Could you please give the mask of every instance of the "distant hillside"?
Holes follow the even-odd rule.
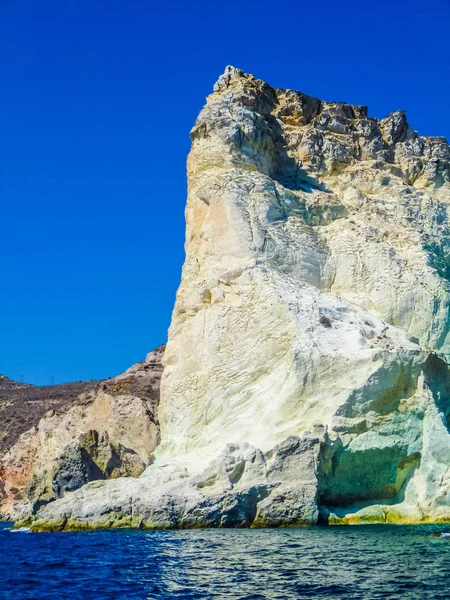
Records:
[[[0,375],[0,456],[4,454],[17,440],[22,433],[37,425],[39,421],[50,409],[58,413],[65,410],[69,406],[75,403],[93,398],[104,381],[75,382],[52,386],[35,386],[17,382],[3,375]],[[79,395],[84,395],[80,400]]]
[[[69,383],[52,386],[35,386],[17,382],[0,374],[0,520],[14,518],[25,510],[35,511],[41,506],[90,481],[125,476],[137,477],[153,460],[152,453],[159,442],[159,423],[157,414],[164,344],[148,354],[145,360],[134,365],[122,374],[107,380]]]

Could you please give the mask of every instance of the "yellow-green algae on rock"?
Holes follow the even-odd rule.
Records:
[[[393,506],[385,505],[372,505],[358,511],[346,514],[340,517],[331,512],[328,518],[328,524],[333,525],[352,525],[385,524],[412,525],[436,523],[450,523],[450,510],[445,514],[429,516],[421,514],[413,511],[409,512],[407,510]]]
[[[229,66],[216,84],[192,130],[192,147],[188,160],[185,261],[165,351],[159,411],[161,438],[155,461],[139,479],[124,478],[95,487],[90,484],[39,510],[32,528],[50,528],[66,519],[70,527],[114,526],[117,512],[146,527],[223,527],[280,526],[329,522],[433,522],[448,518],[450,503],[450,381],[448,363],[450,352],[450,232],[448,214],[450,202],[450,152],[446,139],[418,136],[400,110],[381,120],[369,116],[366,107],[319,100],[300,92],[277,88]]]

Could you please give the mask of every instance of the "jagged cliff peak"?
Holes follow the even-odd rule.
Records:
[[[229,141],[236,143],[241,154],[240,161],[251,162],[264,170],[269,166],[269,174],[277,176],[276,170],[282,171],[284,180],[294,186],[303,184],[302,173],[294,173],[299,168],[316,173],[333,174],[358,161],[376,160],[378,167],[388,171],[397,166],[397,173],[406,183],[421,187],[434,186],[439,187],[450,181],[450,151],[448,143],[444,137],[430,136],[420,136],[409,124],[404,110],[397,110],[382,120],[368,116],[368,107],[338,102],[324,101],[298,91],[273,87],[235,67],[227,66],[214,86],[214,94],[208,99],[216,112],[210,113],[205,108],[190,135],[194,138],[207,133],[208,129],[218,129],[223,127],[224,120],[233,116],[227,113],[227,107],[239,105],[241,113],[236,121],[235,137],[231,136]],[[251,138],[253,132],[258,129],[264,131],[277,143],[285,147],[287,155],[282,165],[264,165],[254,157],[255,161],[251,161],[242,148],[238,132]],[[261,116],[266,123],[253,121],[252,115]],[[218,104],[216,96],[222,96],[222,101]],[[214,123],[218,119],[221,125]]]

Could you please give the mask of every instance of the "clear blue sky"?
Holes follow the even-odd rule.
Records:
[[[189,131],[213,84],[228,63],[279,86],[298,89],[321,98],[368,105],[370,114],[381,118],[398,108],[406,109],[410,122],[421,134],[450,136],[450,1],[295,1],[234,0],[230,1],[80,0],[0,0],[0,363],[0,373],[38,385],[68,381],[113,376],[144,357],[147,351],[165,341],[184,254],[185,159],[189,149]]]

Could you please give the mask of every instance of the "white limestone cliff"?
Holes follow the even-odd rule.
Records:
[[[450,150],[444,138],[419,137],[400,110],[381,121],[368,116],[366,107],[322,101],[295,91],[276,89],[233,67],[226,67],[191,132],[192,148],[188,161],[188,199],[186,211],[186,257],[166,346],[159,412],[161,439],[154,464],[137,480],[92,483],[39,511],[33,529],[62,529],[129,524],[148,527],[239,526],[314,524],[318,522],[423,522],[450,519],[450,396],[449,257]]]

